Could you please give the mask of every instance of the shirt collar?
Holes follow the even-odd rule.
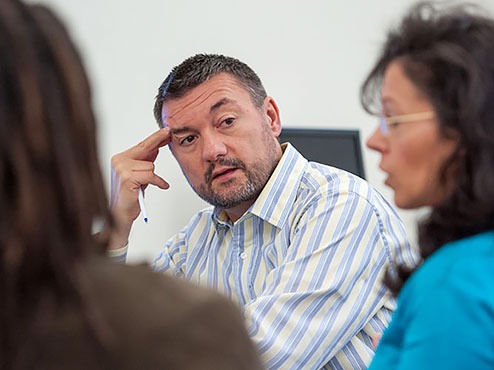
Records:
[[[255,215],[279,228],[283,226],[288,217],[296,198],[299,183],[309,162],[289,143],[284,143],[282,146],[283,154],[273,173],[260,194],[254,203],[249,209],[237,222],[240,222],[251,215]],[[231,223],[223,209],[215,207],[213,213],[213,219],[218,226],[229,226]]]
[[[250,212],[277,227],[282,228],[292,209],[295,201],[300,181],[309,162],[289,143],[284,143],[282,146],[283,154],[281,159],[260,195],[252,206]]]

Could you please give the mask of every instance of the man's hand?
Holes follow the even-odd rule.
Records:
[[[372,343],[375,349],[376,347],[377,349],[377,347],[382,336],[382,334],[381,333],[377,333],[372,336]]]
[[[132,224],[138,216],[140,212],[138,201],[138,190],[141,186],[144,188],[151,184],[163,189],[169,188],[169,184],[162,178],[154,173],[155,168],[154,164],[159,152],[159,148],[167,145],[170,141],[170,136],[168,127],[159,130],[148,137],[135,146],[112,157],[111,165],[112,169],[111,184],[111,207],[116,224],[116,228],[112,237],[109,249],[117,249],[126,245]]]

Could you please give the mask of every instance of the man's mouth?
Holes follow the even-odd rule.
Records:
[[[233,174],[236,170],[245,170],[245,164],[240,160],[232,158],[223,158],[214,163],[211,164],[205,174],[205,181],[207,184],[211,184],[212,180],[217,179],[223,179],[223,182],[229,176]]]
[[[237,167],[232,167],[230,168],[222,169],[213,173],[211,177],[211,181],[217,179],[226,178],[238,169]]]

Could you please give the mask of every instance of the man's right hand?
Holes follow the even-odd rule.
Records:
[[[170,142],[170,136],[168,127],[159,130],[148,137],[135,146],[112,157],[111,165],[112,169],[111,184],[111,208],[116,224],[116,226],[111,238],[109,249],[116,249],[124,247],[128,242],[131,227],[134,221],[139,216],[140,210],[138,200],[138,191],[139,187],[146,188],[149,183],[163,189],[169,188],[169,184],[154,172],[155,167],[154,162],[158,155],[160,148],[166,145]]]

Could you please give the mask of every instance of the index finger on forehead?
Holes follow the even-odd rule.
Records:
[[[169,128],[164,128],[155,132],[142,141],[135,147],[138,151],[146,153],[156,150],[166,145],[170,142],[170,137]]]

